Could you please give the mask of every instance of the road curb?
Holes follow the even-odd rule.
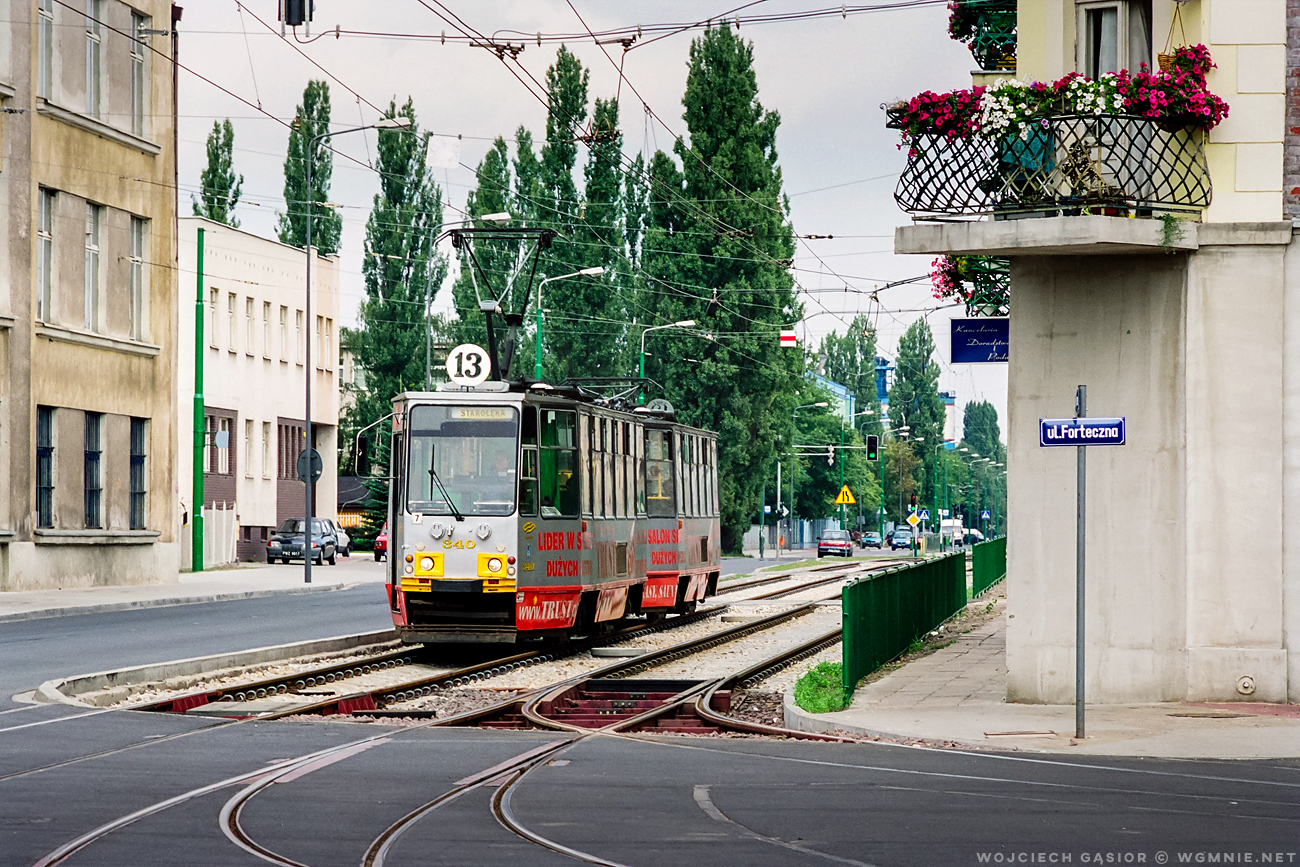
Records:
[[[294,595],[347,589],[373,582],[342,582],[298,587],[202,594],[198,595],[144,600],[135,600],[79,606],[74,605],[54,608],[35,609],[31,611],[0,614],[0,623],[25,621],[83,614],[103,613],[136,609],[145,609],[231,601],[287,595]]]
[[[144,665],[121,669],[76,675],[44,682],[35,691],[33,697],[37,702],[68,704],[80,707],[97,706],[78,701],[64,690],[76,694],[190,675],[200,675],[216,670],[245,666],[297,657],[322,654],[396,641],[398,637],[394,630],[379,631],[304,641]],[[116,701],[116,697],[107,697],[106,702]]]
[[[813,733],[842,733],[894,740],[899,739],[915,739],[910,736],[870,729],[836,720],[827,719],[815,714],[804,711],[796,705],[793,693],[793,687],[788,687],[783,694],[784,726],[791,729]]]

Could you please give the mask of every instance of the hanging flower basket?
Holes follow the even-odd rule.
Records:
[[[969,316],[999,317],[1009,315],[1010,291],[1009,259],[981,256],[944,256],[934,260],[931,275],[934,297],[941,300],[962,301]]]

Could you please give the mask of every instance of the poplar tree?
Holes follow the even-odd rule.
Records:
[[[458,317],[451,326],[456,342],[487,346],[485,318],[479,307],[479,300],[499,297],[516,262],[517,250],[503,243],[485,240],[474,243],[459,253],[459,274],[452,288],[453,303]],[[499,136],[476,168],[477,186],[467,196],[466,215],[469,219],[468,225],[477,226],[474,218],[497,213],[510,213],[517,217],[519,210],[511,195],[511,175],[508,146],[504,138]],[[471,248],[480,265],[483,273],[474,270],[469,255]],[[489,284],[483,285],[484,273]]]
[[[426,311],[448,273],[448,262],[434,244],[443,216],[442,194],[425,162],[430,134],[419,129],[410,99],[400,108],[391,102],[385,117],[403,117],[411,121],[408,129],[378,130],[378,163],[380,190],[375,196],[366,228],[363,274],[366,295],[359,312],[360,329],[350,334],[350,346],[366,375],[366,381],[348,418],[348,426],[357,431],[390,412],[392,397],[405,390],[425,389]]]
[[[640,261],[647,278],[635,304],[637,323],[627,337],[639,347],[641,328],[693,318],[697,324],[691,331],[656,331],[649,344],[648,375],[662,384],[680,419],[718,432],[722,544],[725,551],[735,552],[759,507],[760,491],[773,474],[779,440],[786,453],[793,442],[790,411],[802,385],[803,356],[779,347],[779,330],[803,315],[788,268],[795,248],[775,145],[779,116],[759,103],[752,47],[723,26],[710,28],[691,43],[684,106],[689,139],[678,139],[673,148],[679,164],[664,153],[655,153],[649,168],[649,221]]]
[[[924,470],[924,490],[917,494],[925,504],[933,503],[936,451],[942,445],[945,409],[937,390],[940,368],[934,358],[935,347],[931,330],[925,319],[918,319],[911,324],[901,337],[896,358],[896,371],[894,383],[889,393],[889,413],[892,429],[897,430],[906,425],[909,429],[909,443],[914,443]]]
[[[326,206],[332,173],[332,155],[327,138],[318,139],[312,147],[313,138],[328,132],[331,112],[328,82],[312,80],[307,85],[290,131],[287,154],[284,166],[286,211],[279,215],[278,234],[280,242],[298,247],[306,246],[308,201],[312,202],[311,244],[322,254],[329,255],[338,252],[341,233],[341,216]],[[311,190],[306,189],[307,160],[312,164]]]
[[[825,373],[828,378],[846,387],[855,395],[856,412],[871,411],[870,415],[860,416],[853,424],[864,436],[868,434],[880,435],[882,428],[876,378],[876,353],[875,332],[866,316],[860,314],[855,317],[843,336],[834,331],[824,338],[820,348],[826,355]]]
[[[192,198],[194,215],[204,217],[237,228],[239,223],[235,210],[241,195],[243,176],[234,174],[233,165],[233,126],[228,118],[223,122],[215,121],[207,140],[207,164],[200,176],[200,195]]]

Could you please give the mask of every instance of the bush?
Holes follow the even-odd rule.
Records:
[[[840,663],[822,662],[805,673],[796,683],[794,689],[794,697],[796,705],[803,710],[814,713],[823,713],[844,710],[843,687],[843,669]]]

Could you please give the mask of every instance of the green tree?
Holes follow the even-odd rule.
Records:
[[[429,133],[420,131],[410,99],[400,109],[392,102],[385,116],[406,118],[411,123],[407,130],[378,130],[379,193],[375,195],[367,225],[363,268],[366,296],[359,311],[360,328],[349,335],[350,346],[367,379],[346,422],[349,429],[359,430],[391,412],[391,399],[401,391],[425,388],[426,305],[430,303],[447,275],[448,263],[433,243],[444,216],[441,192],[425,165]]]
[[[799,450],[803,453],[813,452],[816,456],[799,458],[795,505],[798,516],[809,520],[840,516],[840,507],[833,504],[843,486],[847,484],[857,501],[856,505],[845,508],[846,529],[855,529],[859,511],[868,518],[868,524],[874,525],[881,492],[874,465],[869,466],[861,449],[854,448],[840,449],[842,431],[845,446],[862,446],[862,440],[854,430],[843,431],[843,421],[838,415],[823,411],[819,413],[801,413],[797,418],[797,444],[813,447]],[[835,447],[831,461],[823,451],[828,446]]]
[[[757,509],[761,489],[771,478],[779,444],[792,445],[791,410],[803,385],[803,356],[779,348],[777,331],[802,315],[791,277],[783,263],[793,257],[793,239],[785,205],[775,143],[780,117],[760,104],[752,48],[724,26],[709,29],[691,43],[684,106],[689,139],[679,139],[674,146],[681,168],[666,154],[656,152],[649,167],[648,227],[640,256],[645,279],[634,302],[636,321],[627,338],[639,345],[642,327],[689,319],[698,322],[694,332],[657,332],[649,347],[648,375],[662,384],[682,419],[718,432],[722,542],[724,550],[735,552]]]
[[[917,494],[920,501],[931,505],[934,501],[934,468],[938,449],[942,447],[945,409],[937,390],[940,369],[934,358],[935,345],[928,323],[922,318],[912,323],[901,337],[897,354],[895,381],[889,393],[889,415],[892,429],[897,430],[906,425],[909,429],[908,443],[914,443],[917,455],[924,467],[922,475],[924,489]]]
[[[278,234],[280,242],[298,247],[306,247],[308,203],[310,199],[312,216],[311,235],[312,245],[322,254],[329,255],[338,252],[341,233],[341,217],[337,212],[326,206],[332,173],[332,155],[327,138],[318,139],[312,146],[312,140],[329,131],[331,111],[328,82],[312,80],[307,85],[290,131],[287,154],[284,166],[286,211],[279,215]],[[312,166],[311,191],[307,189],[307,160]]]
[[[233,165],[233,126],[227,118],[224,122],[215,121],[207,140],[207,164],[200,176],[200,193],[198,197],[192,196],[193,214],[234,227],[240,226],[235,210],[241,195],[243,176],[234,174]]]
[[[903,441],[890,438],[882,449],[882,455],[884,462],[884,502],[887,520],[891,520],[901,527],[908,514],[912,495],[920,497],[919,475],[922,465],[912,447]]]
[[[508,244],[489,240],[471,240],[459,253],[460,272],[452,288],[453,303],[458,317],[453,326],[456,342],[474,343],[486,347],[486,320],[479,307],[480,299],[500,298],[516,260],[517,251]],[[518,207],[511,195],[511,175],[508,145],[503,137],[498,137],[476,169],[477,187],[467,195],[466,214],[472,226],[475,218],[498,213],[518,214]],[[472,267],[471,252],[481,268],[481,272]],[[482,285],[485,276],[490,285]]]
[[[871,434],[880,435],[882,426],[876,382],[876,352],[875,331],[866,316],[858,314],[841,337],[835,330],[824,338],[820,348],[826,355],[825,373],[828,378],[848,388],[854,395],[858,413],[870,410],[870,415],[864,415],[855,420],[855,427],[864,435]]]
[[[963,416],[963,444],[980,455],[988,457],[995,462],[1002,461],[1005,456],[1005,450],[1001,442],[997,411],[993,405],[986,401],[974,401],[965,405]]]

